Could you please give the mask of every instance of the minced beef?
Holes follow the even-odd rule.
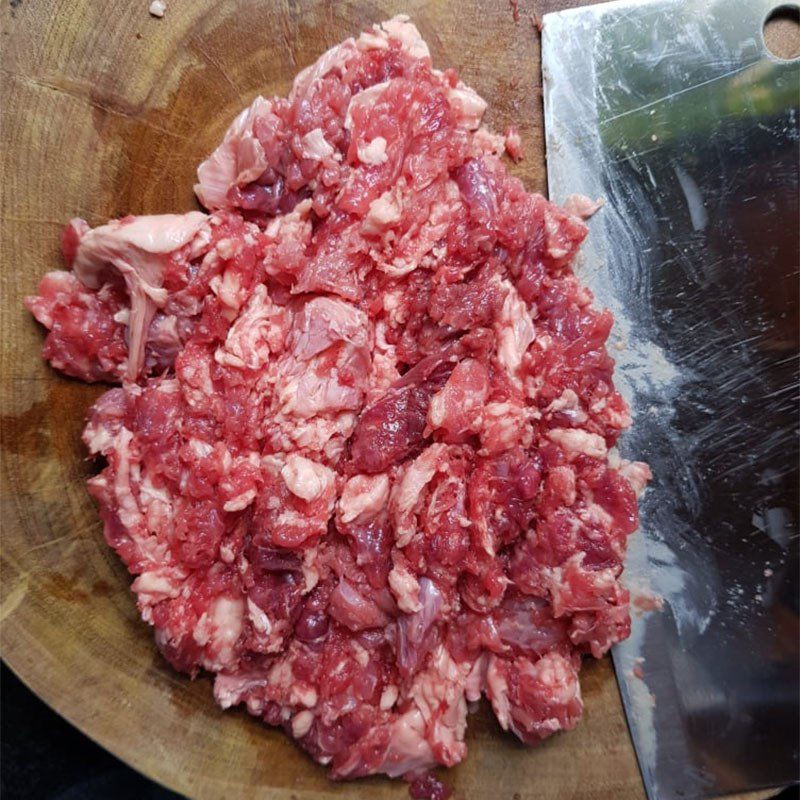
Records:
[[[287,732],[337,779],[379,773],[413,779],[415,796],[447,796],[428,769],[464,759],[468,702],[487,696],[501,726],[530,744],[577,723],[583,710],[577,670],[585,653],[599,657],[629,632],[629,595],[619,582],[628,535],[637,527],[637,496],[650,476],[646,465],[621,461],[613,447],[630,414],[612,382],[613,362],[605,348],[613,317],[598,308],[569,265],[587,231],[577,202],[563,211],[506,174],[501,155],[521,156],[519,135],[498,136],[481,125],[486,103],[453,72],[433,69],[426,45],[407,18],[397,17],[335,47],[298,75],[288,98],[258,99],[233,122],[219,148],[199,167],[197,194],[210,213],[125,218],[92,230],[80,219],[69,224],[61,242],[69,270],[47,274],[27,306],[49,331],[43,354],[58,369],[84,380],[118,382],[91,409],[83,440],[105,466],[88,484],[104,522],[106,538],[135,577],[132,590],[164,656],[180,671],[214,673],[214,697],[225,708],[238,704]]]

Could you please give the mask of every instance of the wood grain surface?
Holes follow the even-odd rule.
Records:
[[[409,12],[430,45],[436,65],[457,67],[465,80],[491,101],[489,120],[499,130],[513,120],[521,130],[527,157],[515,170],[532,190],[545,190],[538,33],[532,17],[578,2],[520,2],[518,23],[505,0],[377,2],[306,0],[169,0],[163,20],[148,15],[149,0],[26,0],[2,6],[2,115],[1,361],[2,447],[0,615],[3,658],[34,691],[81,730],[139,770],[167,786],[194,798],[309,800],[316,798],[407,798],[407,785],[378,778],[336,785],[285,737],[238,710],[223,713],[214,705],[207,677],[192,682],[172,671],[158,655],[150,629],[140,621],[129,588],[131,578],[103,542],[97,514],[83,483],[92,470],[80,439],[86,409],[105,387],[90,387],[54,373],[40,359],[42,332],[21,305],[46,270],[60,267],[58,242],[62,224],[77,215],[96,225],[118,215],[195,209],[192,187],[196,165],[212,149],[235,114],[258,94],[286,93],[294,74],[335,42],[399,11]],[[642,798],[643,792],[611,667],[607,660],[587,663],[581,676],[587,711],[582,725],[531,750],[501,732],[485,708],[470,719],[467,760],[446,775],[458,798],[524,800]]]

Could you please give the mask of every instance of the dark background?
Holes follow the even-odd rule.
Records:
[[[0,679],[0,795],[3,800],[150,800],[182,800],[181,796],[169,791],[146,779],[84,736],[49,708],[26,688],[3,663]],[[781,792],[780,800],[795,800],[799,796],[796,786]],[[479,800],[473,797],[462,800]]]
[[[182,800],[181,796],[165,789],[146,779],[79,732],[42,702],[3,663],[0,678],[0,797],[4,800],[126,800]]]

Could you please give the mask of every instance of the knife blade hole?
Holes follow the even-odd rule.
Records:
[[[762,31],[765,44],[770,54],[779,59],[788,61],[800,58],[800,6],[794,5],[782,5],[772,10],[765,20]]]

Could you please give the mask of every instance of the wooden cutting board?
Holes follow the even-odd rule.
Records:
[[[526,147],[526,158],[515,170],[532,190],[545,191],[538,37],[533,15],[578,3],[519,0],[519,21],[505,0],[338,2],[318,0],[169,0],[163,20],[148,15],[149,0],[13,0],[2,5],[2,241],[2,358],[0,365],[2,412],[2,543],[0,612],[3,659],[35,692],[82,731],[145,774],[178,791],[197,798],[407,798],[406,785],[377,778],[335,785],[283,735],[237,710],[223,713],[213,704],[209,679],[190,681],[170,670],[157,653],[150,629],[140,621],[129,589],[130,577],[103,541],[95,509],[83,485],[92,469],[80,440],[85,411],[104,387],[90,387],[56,374],[40,360],[42,332],[21,305],[45,271],[59,267],[59,233],[68,218],[81,215],[94,225],[120,215],[195,209],[192,187],[196,165],[215,146],[231,119],[258,94],[286,93],[294,74],[334,43],[402,10],[410,13],[430,45],[436,65],[457,67],[465,80],[491,101],[489,120],[498,130],[517,122]],[[643,792],[609,661],[587,662],[581,678],[587,710],[580,728],[529,750],[501,731],[485,708],[470,719],[467,761],[447,774],[459,798],[565,799],[641,798]]]

